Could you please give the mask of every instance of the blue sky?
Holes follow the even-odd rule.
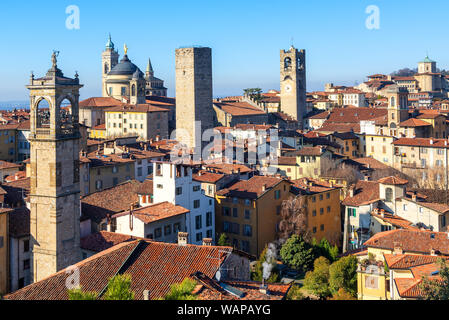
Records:
[[[295,47],[307,49],[307,78],[309,91],[321,89],[326,82],[350,85],[364,80],[366,75],[374,73],[388,73],[403,67],[412,67],[428,53],[431,58],[437,61],[440,68],[449,68],[449,43],[446,38],[448,2],[444,0],[365,0],[319,1],[288,0],[280,1],[257,0],[224,1],[210,0],[121,1],[85,0],[30,1],[1,2],[0,7],[0,38],[2,43],[0,53],[0,101],[28,99],[26,85],[32,69],[37,77],[43,75],[50,66],[50,56],[53,49],[60,50],[58,65],[68,77],[78,71],[81,81],[85,86],[81,91],[82,98],[100,95],[101,79],[101,54],[110,31],[113,40],[121,55],[125,41],[129,48],[128,57],[144,71],[148,57],[152,59],[155,75],[165,80],[171,97],[175,95],[174,50],[180,46],[193,45],[210,46],[213,51],[214,96],[241,94],[245,87],[279,88],[279,50],[290,46],[292,37]],[[380,30],[370,30],[365,27],[366,9],[371,4],[380,8]],[[65,27],[68,5],[77,5],[80,10],[80,30],[70,30]]]

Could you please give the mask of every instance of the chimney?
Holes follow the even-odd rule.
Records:
[[[384,218],[385,218],[385,210],[383,209],[381,209],[380,212],[381,217]]]
[[[417,195],[415,190],[412,194],[412,201],[415,202],[417,201]]]
[[[143,296],[144,300],[150,300],[149,298],[150,294],[149,290],[144,290],[143,292]]]
[[[430,251],[430,255],[432,256],[436,256],[436,253],[434,248],[433,247]]]
[[[364,176],[364,181],[369,181],[369,176],[370,175],[366,174]]]
[[[266,185],[264,185],[266,184],[262,185],[262,191],[265,192],[266,190]]]
[[[395,255],[399,254],[403,254],[403,252],[402,245],[398,242],[394,242],[394,247],[393,254]]]
[[[354,197],[354,194],[355,186],[351,186],[349,189],[349,195],[350,197]]]
[[[178,245],[182,246],[186,246],[188,242],[188,233],[186,232],[178,232]]]
[[[268,286],[265,282],[265,279],[262,279],[262,283],[259,289],[260,293],[267,295],[269,294],[268,290]]]
[[[433,139],[431,137],[430,141],[430,145],[433,145]]]
[[[212,238],[203,238],[203,244],[201,245],[206,246],[212,246],[212,240],[213,242]]]

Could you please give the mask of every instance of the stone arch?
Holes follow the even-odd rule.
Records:
[[[393,122],[390,123],[390,128],[394,128],[393,129],[397,128],[396,124]]]
[[[72,95],[68,94],[66,95],[60,96],[57,101],[57,105],[56,109],[59,113],[59,117],[57,120],[60,124],[60,128],[63,129],[69,129],[73,128],[74,122],[75,121],[73,116],[74,112],[73,107],[76,106],[74,97]],[[68,104],[63,103],[65,102],[66,100]]]
[[[292,80],[292,78],[291,77],[287,75],[287,76],[284,77],[284,81],[288,80]]]
[[[40,97],[36,97],[33,106],[34,111],[36,115],[36,125],[35,123],[36,128],[49,128],[50,126],[50,121],[51,115],[52,105],[50,97],[42,96],[38,96]]]
[[[387,187],[385,190],[385,198],[387,202],[392,202],[393,200],[393,189],[391,187]]]
[[[109,67],[108,63],[105,63],[104,66],[104,74],[108,74],[109,72]]]
[[[392,107],[396,106],[396,101],[395,97],[391,97],[390,99],[390,103]]]
[[[292,61],[290,57],[286,57],[284,60],[284,69],[290,68],[292,63]]]

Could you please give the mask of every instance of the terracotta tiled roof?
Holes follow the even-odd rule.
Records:
[[[284,165],[293,166],[297,165],[296,158],[297,157],[283,156],[279,156],[277,159],[277,164],[280,165]]]
[[[136,237],[128,235],[112,232],[104,231],[100,231],[86,236],[80,239],[80,246],[82,249],[92,251],[97,253],[108,249],[116,245],[124,242],[133,241],[137,239]]]
[[[214,102],[214,105],[219,108],[225,112],[235,116],[257,115],[267,114],[264,111],[245,102],[230,102],[222,103]]]
[[[86,99],[79,102],[79,106],[80,108],[93,107],[107,107],[120,106],[124,104],[119,100],[113,98],[107,97],[92,97],[87,99]]]
[[[202,182],[206,183],[210,183],[214,184],[216,183],[225,176],[224,174],[214,173],[202,170],[201,169],[198,173],[193,175],[192,177],[194,181]]]
[[[24,199],[29,195],[30,189],[30,178],[21,179],[13,181],[2,184],[2,188],[8,193],[5,196],[5,202],[11,205],[15,205],[18,204],[23,203]]]
[[[138,191],[140,191],[141,183],[136,180],[132,180],[102,191],[93,193],[84,197],[81,199],[82,215],[81,219],[90,219],[96,222],[99,222],[107,217],[107,214],[113,214],[124,211],[129,209],[131,205],[139,201],[138,195]]]
[[[396,176],[388,176],[390,177],[385,177],[378,180],[378,182],[382,184],[393,185],[404,185],[408,184],[408,181],[404,179],[402,179]]]
[[[135,112],[139,113],[158,112],[168,112],[168,109],[157,106],[150,104],[138,104],[134,105],[128,104],[123,104],[123,105],[115,107],[108,108],[105,112]]]
[[[398,228],[411,229],[420,229],[418,228],[413,226],[413,223],[405,219],[393,214],[387,213],[382,214],[374,212],[371,212],[371,215],[388,223]]]
[[[369,166],[370,169],[386,169],[390,168],[389,166],[373,158],[369,157],[364,157],[366,158],[360,158],[352,159],[352,160],[361,164],[362,164],[367,167]]]
[[[387,231],[376,234],[364,243],[367,247],[380,248],[391,250],[394,249],[395,244],[401,245],[404,252],[412,253],[413,252],[426,254],[430,254],[431,250],[434,249],[444,255],[449,255],[449,238],[447,233],[443,232],[435,232],[416,230],[397,229],[395,230]]]
[[[424,202],[418,202],[417,204],[428,208],[438,212],[439,213],[445,213],[449,211],[449,206],[445,204],[440,203]]]
[[[195,288],[194,293],[198,298],[200,300],[284,300],[292,284],[268,284],[267,290],[268,294],[260,292],[261,282],[247,281],[227,281],[219,282],[208,277],[201,273],[197,273],[192,276],[200,284]],[[240,297],[230,293],[230,292],[224,289],[229,286],[238,290],[242,296]]]
[[[26,171],[19,171],[12,175],[8,176],[3,180],[6,182],[10,182],[18,180],[24,179],[28,178],[26,176]]]
[[[323,153],[323,148],[319,147],[304,147],[299,150],[289,153],[289,154],[297,156],[321,156]]]
[[[330,114],[330,112],[326,111],[309,117],[308,119],[313,119],[311,120],[318,119],[327,119]]]
[[[93,127],[94,130],[106,130],[106,124],[104,123]]]
[[[140,220],[145,224],[149,224],[153,222],[165,219],[190,212],[191,211],[179,205],[175,205],[169,202],[160,202],[162,203],[153,204],[144,207],[138,208],[132,211],[133,216]],[[115,218],[131,214],[129,211],[124,211],[126,212],[119,213],[112,216],[114,218]]]
[[[242,164],[235,164],[222,163],[218,164],[208,164],[204,166],[205,170],[219,173],[228,174],[236,173],[239,169],[241,173],[247,173],[252,172],[252,170],[246,166]]]
[[[418,127],[427,126],[431,126],[431,124],[425,121],[419,119],[411,118],[409,119],[404,121],[400,123],[399,124],[400,127]]]
[[[409,268],[433,263],[442,257],[437,256],[425,255],[399,254],[384,254],[385,261],[389,269],[409,269]]]
[[[155,299],[163,296],[168,293],[172,284],[181,282],[199,270],[210,278],[213,278],[222,263],[234,249],[227,247],[205,246],[188,245],[184,246],[174,244],[137,240],[128,242],[124,242],[101,252],[74,265],[79,269],[81,287],[87,291],[101,292],[107,285],[109,279],[116,274],[129,274],[131,278],[131,289],[135,294],[135,299],[143,300],[143,290],[149,290],[151,299]],[[5,299],[18,300],[68,300],[66,280],[72,274],[65,269],[57,273],[6,296]]]
[[[440,148],[449,148],[449,144],[447,139],[443,139],[423,138],[401,138],[393,142],[394,145],[413,146],[429,147]]]
[[[297,188],[302,192],[300,193],[309,194],[315,194],[319,193],[326,192],[337,189],[337,188],[333,186],[328,182],[310,178],[303,178],[296,180],[292,180],[293,186]]]
[[[343,200],[342,204],[346,206],[360,206],[372,203],[380,200],[379,183],[375,181],[358,181],[355,186],[354,195],[352,198],[348,193],[348,196]]]
[[[17,169],[21,167],[21,165],[19,164],[9,162],[1,160],[0,161],[0,170],[5,169],[10,169],[17,168]]]
[[[285,180],[279,178],[263,176],[254,176],[248,180],[242,180],[237,182],[231,186],[227,188],[221,190],[217,192],[217,195],[228,197],[234,197],[248,199],[256,199],[263,195],[269,190],[280,183]]]

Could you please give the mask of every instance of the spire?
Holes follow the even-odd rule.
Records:
[[[154,73],[150,58],[149,57],[146,71],[146,75],[149,76],[149,75],[153,76]]]
[[[108,41],[106,45],[106,49],[114,50],[114,43],[113,43],[111,38],[111,34],[109,33]]]

